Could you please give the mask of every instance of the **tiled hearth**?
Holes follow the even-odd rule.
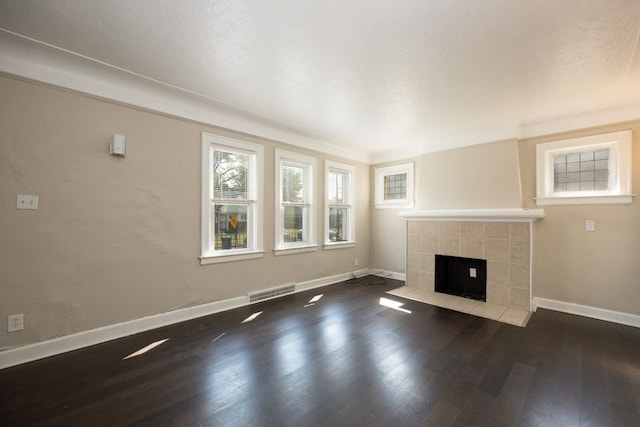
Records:
[[[509,209],[509,210],[414,211],[400,214],[407,220],[407,251],[406,286],[397,290],[396,295],[521,326],[525,325],[531,310],[531,244],[533,233],[533,221],[545,216],[542,210]],[[482,259],[487,260],[487,294],[486,303],[434,292],[435,254]]]
[[[400,297],[413,300],[440,307],[502,322],[511,324],[517,326],[524,327],[528,321],[531,314],[528,310],[519,309],[477,301],[446,294],[415,288],[408,286],[404,286],[390,291],[387,293]]]

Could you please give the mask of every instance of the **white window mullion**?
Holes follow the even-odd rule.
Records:
[[[275,246],[274,251],[285,251],[291,249],[309,248],[316,246],[316,240],[314,227],[315,219],[314,211],[315,207],[315,172],[316,158],[279,149],[276,149],[275,163],[276,175],[276,207]]]
[[[263,146],[221,136],[203,133],[202,138],[202,229],[202,239],[201,264],[206,264],[243,259],[255,258],[263,254],[261,232],[262,204],[262,184],[258,178],[262,175]]]
[[[324,241],[325,249],[344,247],[352,247],[355,243],[355,216],[353,203],[355,188],[354,182],[355,168],[351,165],[336,162],[327,160],[325,164],[325,212]]]

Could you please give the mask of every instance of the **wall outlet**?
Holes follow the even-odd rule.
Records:
[[[8,318],[8,332],[12,332],[19,331],[24,329],[24,315],[22,314],[16,314],[14,315],[9,315]]]
[[[354,261],[354,266],[358,266],[359,265],[359,261],[358,258],[355,258]]]
[[[471,278],[476,278],[477,276],[477,272],[476,268],[471,268],[470,267],[469,272]]]
[[[17,202],[16,209],[30,209],[37,210],[39,203],[39,195],[31,195],[17,194]]]

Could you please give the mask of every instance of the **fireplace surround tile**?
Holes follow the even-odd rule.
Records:
[[[421,268],[419,270],[425,273],[434,273],[435,271],[435,255],[431,253],[426,253],[421,255],[420,264]]]
[[[527,241],[512,240],[511,245],[511,263],[521,265],[529,265],[530,261],[530,243]]]
[[[487,261],[487,283],[497,285],[503,286],[507,286],[511,284],[510,269],[510,264],[501,262],[497,262]]]
[[[460,247],[460,256],[470,258],[483,259],[484,255],[484,243],[483,239],[479,238],[470,238],[462,237]]]
[[[485,222],[484,225],[485,238],[506,239],[510,239],[510,227],[508,222]]]
[[[413,220],[408,220],[407,225],[407,286],[433,293],[434,288],[435,254],[467,257],[487,260],[487,303],[523,310],[530,310],[530,236],[532,224],[530,222],[486,221]]]
[[[487,303],[509,307],[510,305],[510,291],[509,286],[499,285],[487,283]]]
[[[511,223],[510,222],[511,238],[512,240],[516,240],[529,241],[530,239],[530,230],[529,223],[515,222]]]
[[[421,225],[418,228],[420,234],[433,235],[439,236],[440,234],[440,222],[422,221],[418,223]]]
[[[485,253],[485,257],[488,261],[505,262],[509,262],[511,255],[510,240],[506,239],[491,239],[487,238],[484,243]]]
[[[420,250],[425,253],[433,254],[437,253],[439,248],[440,242],[440,238],[438,235],[423,234],[419,235],[420,239]]]
[[[440,236],[448,236],[459,237],[461,234],[461,223],[458,221],[447,221],[443,222],[440,222]]]
[[[466,221],[461,223],[461,236],[469,238],[480,238],[480,239],[484,238],[484,224],[486,223],[480,222],[470,222]]]
[[[407,236],[407,249],[409,253],[414,252],[419,252],[420,250],[420,234],[416,233],[408,233]]]
[[[419,287],[422,289],[429,290],[433,290],[434,283],[435,279],[435,277],[434,273],[423,273],[420,278]]]
[[[445,255],[456,256],[460,256],[460,238],[456,237],[440,236],[440,242],[438,254]]]
[[[521,288],[511,287],[510,292],[510,300],[508,306],[521,309],[528,310],[529,308],[529,290]]]
[[[530,269],[528,264],[526,265],[511,264],[511,286],[513,287],[524,288],[529,289],[530,275]]]

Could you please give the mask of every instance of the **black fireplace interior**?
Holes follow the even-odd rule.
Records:
[[[481,301],[486,301],[486,260],[460,257],[440,255],[435,254],[435,291]]]

